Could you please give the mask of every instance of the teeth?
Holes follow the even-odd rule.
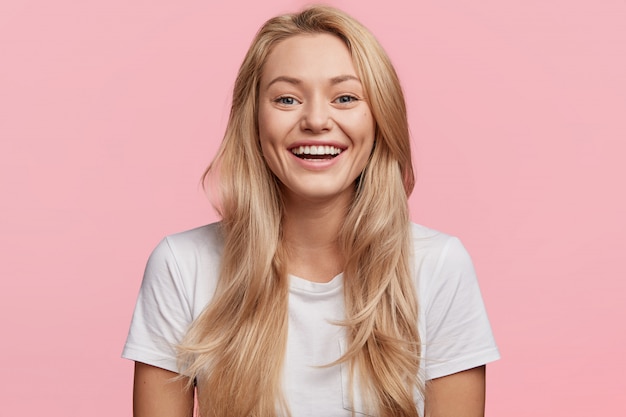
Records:
[[[342,151],[341,149],[333,146],[321,145],[319,146],[302,146],[296,147],[291,149],[291,152],[296,155],[339,155]]]

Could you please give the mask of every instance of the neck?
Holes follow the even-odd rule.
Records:
[[[288,272],[308,280],[320,282],[327,282],[343,270],[344,260],[338,240],[340,230],[344,222],[349,204],[351,200],[346,198],[323,202],[307,201],[296,198],[290,198],[286,196],[284,201],[283,236],[287,257],[287,264]]]

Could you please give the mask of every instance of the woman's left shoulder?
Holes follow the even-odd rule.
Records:
[[[412,265],[420,309],[420,329],[423,346],[425,373],[425,380],[441,377],[486,364],[500,357],[489,322],[471,257],[458,238],[417,224],[411,224],[411,230],[413,249]]]
[[[414,256],[421,256],[440,257],[443,253],[451,250],[456,253],[461,252],[466,252],[458,237],[415,223],[410,223],[410,227],[411,243]]]
[[[430,282],[442,279],[450,279],[450,275],[458,277],[467,276],[471,279],[475,279],[473,263],[469,254],[458,237],[414,223],[410,223],[411,232],[412,258],[413,267],[416,274],[416,278],[423,285]]]

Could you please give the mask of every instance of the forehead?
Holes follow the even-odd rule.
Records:
[[[322,34],[305,34],[293,36],[278,43],[269,54],[262,71],[260,84],[265,85],[276,77],[284,76],[307,80],[329,79],[341,75],[347,75],[358,76],[354,66],[351,54],[346,44],[338,36],[324,33]]]

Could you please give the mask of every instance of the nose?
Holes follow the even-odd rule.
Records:
[[[303,106],[303,111],[301,123],[302,129],[313,133],[319,133],[330,130],[332,123],[329,105],[321,98],[310,100]]]

